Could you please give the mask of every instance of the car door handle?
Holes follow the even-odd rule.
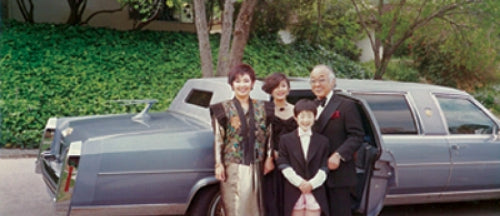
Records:
[[[460,150],[460,146],[458,145],[452,145],[451,148],[453,150]]]

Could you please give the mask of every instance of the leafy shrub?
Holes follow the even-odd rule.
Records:
[[[419,76],[419,72],[414,68],[411,60],[405,59],[400,59],[396,58],[391,60],[388,65],[386,71],[384,75],[384,79],[389,80],[393,80],[411,82],[419,82],[420,80]],[[369,61],[362,64],[363,68],[367,71],[366,78],[371,77],[375,74],[375,66],[373,61]]]
[[[411,54],[420,75],[430,82],[435,84],[449,86],[471,91],[477,87],[490,84],[499,80],[500,71],[498,65],[497,49],[495,43],[498,43],[498,39],[494,37],[490,40],[483,40],[478,32],[486,30],[479,30],[472,31],[468,31],[459,37],[455,37],[455,33],[443,34],[437,36],[430,34],[414,39],[411,45]],[[456,38],[468,37],[473,38],[468,40]]]
[[[263,77],[273,72],[283,72],[290,76],[308,76],[312,68],[318,64],[325,64],[330,66],[335,70],[338,77],[347,78],[356,78],[360,79],[365,77],[365,71],[361,66],[345,57],[338,54],[321,46],[316,46],[303,42],[297,42],[287,45],[283,45],[277,42],[279,39],[273,36],[261,36],[263,37],[253,39],[245,49],[244,61],[250,63],[255,69],[258,76]]]
[[[472,93],[474,97],[484,105],[490,109],[494,114],[500,118],[500,84],[496,84],[498,85],[489,85],[485,87],[477,89],[477,90]]]
[[[419,71],[412,67],[412,63],[411,60],[403,59],[393,59],[388,65],[387,70],[386,68],[385,78],[390,80],[394,80],[412,82],[419,82]]]
[[[297,14],[297,22],[289,28],[298,41],[306,41],[312,44],[321,45],[328,49],[354,60],[359,59],[360,51],[355,44],[355,43],[359,36],[360,27],[357,21],[357,17],[352,4],[347,1],[323,2],[317,1],[300,1],[298,8],[294,10]],[[320,8],[317,4],[321,4]]]
[[[26,148],[37,148],[43,126],[49,117],[74,116],[116,113],[137,112],[143,107],[122,106],[112,101],[121,99],[138,99],[155,98],[159,101],[151,110],[156,111],[165,110],[187,79],[201,77],[198,44],[196,34],[171,32],[133,31],[127,32],[105,29],[76,26],[43,24],[32,25],[11,21],[6,23],[0,42],[0,113],[2,117],[0,147],[5,145]],[[294,76],[308,76],[310,69],[318,63],[329,64],[338,71],[340,77],[361,78],[364,73],[361,67],[345,58],[327,50],[310,46],[306,44],[282,45],[276,42],[276,38],[253,38],[246,48],[245,61],[255,67],[259,78],[276,71],[281,71]],[[216,35],[210,39],[216,55],[219,39]]]

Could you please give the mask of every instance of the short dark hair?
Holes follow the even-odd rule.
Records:
[[[274,72],[276,73],[274,73],[270,75],[265,78],[264,83],[262,87],[262,90],[269,94],[271,94],[274,89],[279,86],[280,83],[284,80],[286,81],[289,87],[290,87],[290,82],[288,78],[282,73]]]
[[[248,74],[253,82],[256,80],[255,72],[251,66],[247,64],[242,63],[235,66],[229,71],[228,78],[228,82],[231,86],[232,84],[238,75],[242,76],[246,74]]]
[[[294,116],[297,117],[300,112],[305,111],[310,111],[314,113],[314,116],[316,116],[317,112],[317,106],[315,102],[309,99],[301,99],[295,103],[294,110]]]

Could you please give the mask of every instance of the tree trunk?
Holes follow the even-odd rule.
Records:
[[[26,5],[25,0],[16,0],[18,7],[26,23],[34,23],[34,5],[32,0],[28,0],[29,6],[28,8]]]
[[[222,16],[223,23],[222,24],[222,28],[220,44],[218,58],[218,60],[216,76],[226,76],[229,70],[229,51],[231,39],[231,34],[232,30],[234,9],[234,4],[235,0],[225,0],[224,6],[224,10]]]
[[[83,12],[85,11],[87,0],[67,0],[68,3],[70,8],[70,14],[66,23],[72,25],[77,25],[81,23],[82,19]]]
[[[248,40],[252,19],[256,5],[259,0],[245,0],[242,4],[238,17],[236,21],[235,28],[233,34],[233,40],[231,48],[230,57],[230,68],[242,62],[245,47]]]
[[[206,17],[204,0],[194,0],[195,18],[195,22],[199,44],[201,62],[202,76],[205,77],[213,77],[213,70],[211,50],[209,39],[209,33],[208,31]]]
[[[377,80],[382,80],[382,78],[386,71],[388,64],[390,60],[390,58],[387,58],[384,56],[379,64],[379,65],[376,69],[376,71],[374,75],[374,79]]]

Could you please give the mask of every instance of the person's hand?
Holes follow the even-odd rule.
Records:
[[[225,182],[226,178],[225,173],[225,169],[223,165],[224,164],[219,163],[215,165],[215,175],[216,179],[220,181]]]
[[[328,159],[328,164],[327,164],[329,169],[331,170],[335,170],[338,169],[338,168],[340,164],[340,155],[337,153],[335,153],[331,155]]]
[[[272,171],[275,167],[273,162],[273,158],[271,157],[267,157],[269,158],[266,158],[264,165],[264,175],[265,175]]]
[[[274,149],[273,154],[275,159],[277,159],[279,156],[279,152],[275,150]]]
[[[311,193],[312,189],[312,185],[308,182],[304,181],[299,185],[299,188],[303,194],[310,193]]]

